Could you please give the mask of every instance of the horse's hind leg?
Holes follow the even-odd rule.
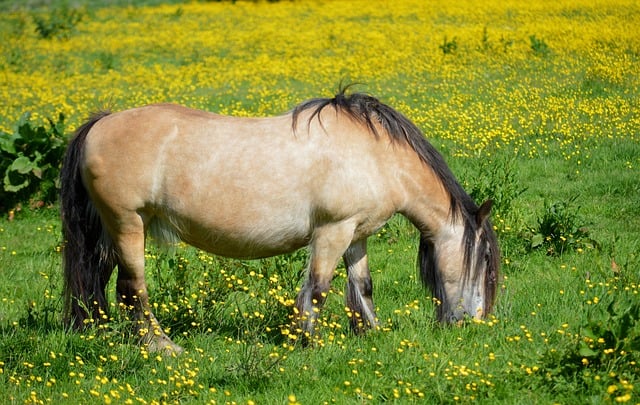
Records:
[[[139,335],[143,343],[148,345],[150,351],[165,351],[178,353],[182,351],[180,347],[171,341],[169,337],[165,334],[151,310],[144,273],[144,254],[145,242],[144,227],[142,219],[139,215],[135,214],[127,222],[127,229],[122,229],[117,234],[114,240],[118,254],[118,273],[116,290],[118,300],[131,315],[132,320],[136,323],[136,331]]]
[[[358,334],[371,327],[376,327],[378,323],[372,299],[372,282],[367,258],[366,247],[366,240],[362,240],[352,244],[347,250],[343,257],[348,274],[348,279],[346,289],[346,302],[351,314],[351,327],[354,332]]]

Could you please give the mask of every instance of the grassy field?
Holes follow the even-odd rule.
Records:
[[[640,6],[635,1],[473,2],[374,1],[216,2],[162,3],[155,0],[143,6],[97,1],[60,1],[0,2],[0,131],[10,135],[25,112],[36,125],[63,113],[69,133],[95,109],[106,107],[116,110],[153,102],[173,102],[239,116],[272,115],[286,111],[307,98],[333,95],[341,81],[363,83],[357,89],[372,93],[409,116],[443,154],[467,190],[479,201],[492,196],[496,202],[493,218],[502,249],[502,278],[495,312],[488,320],[454,328],[437,325],[430,296],[418,283],[415,268],[418,234],[405,219],[397,217],[370,239],[370,258],[381,329],[358,338],[349,333],[343,294],[345,268],[339,267],[321,321],[322,339],[312,348],[304,348],[285,336],[307,252],[247,263],[221,259],[181,245],[173,255],[148,246],[147,274],[156,315],[186,352],[178,357],[161,357],[138,346],[115,307],[109,325],[82,334],[66,331],[62,325],[60,226],[56,205],[32,210],[28,201],[0,218],[0,403],[274,403],[495,403],[516,404],[640,402],[640,180]]]

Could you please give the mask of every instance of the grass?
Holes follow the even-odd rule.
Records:
[[[482,198],[501,196],[493,217],[502,250],[503,274],[495,313],[485,321],[458,327],[442,327],[434,321],[434,303],[418,283],[415,268],[418,234],[404,219],[397,217],[370,239],[370,260],[381,329],[360,337],[350,335],[342,294],[346,271],[339,267],[321,319],[322,340],[305,349],[284,334],[307,253],[249,262],[224,260],[181,245],[174,256],[148,246],[147,275],[156,314],[187,353],[175,358],[146,353],[128,333],[128,323],[114,307],[108,326],[81,334],[64,330],[61,321],[60,226],[57,207],[16,210],[0,222],[0,403],[407,403],[569,403],[640,402],[639,357],[640,220],[637,173],[640,164],[639,47],[634,33],[640,11],[636,3],[619,0],[610,3],[521,3],[487,2],[481,11],[471,2],[425,6],[421,2],[399,1],[393,10],[368,2],[341,3],[341,8],[322,7],[314,2],[166,3],[153,1],[136,8],[125,2],[79,2],[80,20],[63,11],[76,5],[57,1],[3,2],[0,31],[6,40],[0,49],[0,74],[7,86],[0,87],[0,129],[12,128],[24,111],[32,111],[35,122],[64,113],[70,129],[103,104],[119,109],[157,101],[169,101],[240,116],[278,114],[307,98],[332,94],[341,79],[366,83],[366,89],[411,117],[441,151],[467,190]],[[539,222],[554,203],[568,203],[567,228],[588,231],[588,240],[561,252],[531,247]],[[45,39],[36,31],[38,20],[61,33]]]

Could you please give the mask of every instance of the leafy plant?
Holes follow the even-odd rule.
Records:
[[[576,339],[562,349],[549,352],[543,358],[552,375],[561,376],[574,376],[576,371],[585,369],[614,370],[618,373],[628,372],[633,373],[637,372],[636,364],[640,359],[640,303],[633,295],[619,294],[615,298],[610,293],[603,291],[602,300],[596,304],[591,304],[587,322],[580,327],[580,333],[576,335]],[[615,286],[622,289],[628,284],[619,278],[609,281],[609,286]]]
[[[84,15],[79,10],[70,8],[66,5],[59,8],[55,9],[46,17],[37,14],[33,15],[33,20],[36,27],[36,32],[44,39],[50,39],[56,37],[63,38],[67,38],[69,34],[82,19]]]
[[[544,211],[538,220],[537,226],[532,229],[533,234],[530,239],[532,249],[546,248],[548,255],[559,255],[568,250],[573,250],[582,249],[595,246],[595,241],[589,238],[589,229],[583,224],[578,212],[580,207],[573,207],[572,205],[578,197],[574,196],[567,201],[559,201],[552,203],[545,202]]]
[[[66,144],[64,120],[64,115],[60,112],[57,122],[48,118],[49,127],[33,125],[30,121],[30,114],[25,112],[20,119],[13,134],[0,131],[0,174],[3,178],[3,186],[0,192],[0,196],[3,203],[1,209],[8,209],[19,202],[34,198],[45,203],[50,203],[56,201],[59,184],[59,171]]]
[[[503,35],[502,35],[499,42],[500,42],[502,49],[503,53],[505,53],[505,54],[512,48],[514,44],[514,40]]]
[[[550,49],[548,45],[543,39],[539,38],[535,35],[530,35],[529,40],[530,38],[530,47],[534,54],[541,56],[545,56],[550,53]]]
[[[449,41],[445,35],[443,42],[439,47],[443,53],[445,55],[452,54],[456,51],[458,47],[457,39],[458,38],[454,37],[450,40]]]
[[[621,301],[611,300],[605,311],[593,316],[581,332],[583,339],[580,344],[579,352],[581,356],[588,358],[593,363],[602,364],[612,360],[616,360],[616,356],[623,356],[627,354],[637,357],[640,353],[640,303],[636,300],[627,300]]]
[[[491,50],[492,48],[492,44],[491,44],[488,32],[488,27],[485,25],[483,28],[481,40],[481,47],[480,49],[485,52]]]
[[[504,218],[511,210],[514,201],[528,189],[522,186],[517,176],[515,165],[515,158],[495,160],[485,159],[481,161],[479,169],[473,174],[474,180],[469,192],[470,196],[477,202],[480,203],[488,199],[493,200],[493,208],[494,212]]]
[[[116,69],[119,65],[119,61],[117,55],[111,52],[107,51],[103,51],[96,54],[96,61],[99,66],[105,71]]]

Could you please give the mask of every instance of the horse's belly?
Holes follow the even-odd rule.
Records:
[[[223,216],[213,213],[206,218],[184,218],[172,221],[175,231],[183,241],[198,248],[217,255],[241,259],[251,259],[268,257],[291,252],[307,245],[311,238],[310,215],[293,215],[293,211],[283,212],[275,212],[269,217],[259,217],[240,209],[232,215]]]

